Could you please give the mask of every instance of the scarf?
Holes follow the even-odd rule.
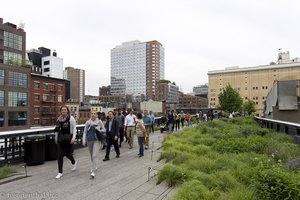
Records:
[[[68,115],[65,117],[64,117],[61,115],[60,115],[57,120],[59,122],[64,122],[69,118],[71,117]]]
[[[88,130],[92,127],[100,125],[99,124],[99,120],[97,117],[94,121],[91,119],[87,121],[88,129]]]

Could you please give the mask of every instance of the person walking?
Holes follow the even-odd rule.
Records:
[[[145,129],[144,123],[142,119],[143,119],[143,117],[141,113],[139,113],[137,114],[136,127],[136,133],[138,141],[139,147],[139,155],[138,153],[139,157],[145,156],[144,155],[144,148],[143,144],[145,141],[146,127]]]
[[[148,113],[148,110],[144,110],[142,120],[143,118],[144,125],[146,130],[145,133],[145,149],[147,150],[149,147],[149,135],[151,131],[151,119]]]
[[[104,159],[102,160],[105,161],[111,159],[109,158],[111,147],[113,144],[116,154],[116,158],[119,158],[120,154],[119,145],[118,146],[119,130],[119,124],[117,120],[115,118],[113,111],[109,111],[108,114],[109,120],[106,122],[105,127],[107,136],[106,139],[107,144],[106,149],[106,154]]]
[[[91,159],[91,178],[94,178],[95,176],[95,172],[97,171],[98,157],[99,152],[100,148],[100,142],[96,134],[96,130],[100,132],[100,131],[104,132],[105,130],[105,128],[101,120],[102,119],[98,119],[96,111],[91,111],[91,117],[90,119],[86,121],[84,129],[82,141],[82,145],[85,146],[86,144],[87,143]]]
[[[151,119],[151,132],[154,133],[154,126],[155,120],[155,116],[151,110],[149,113],[149,115]]]
[[[183,110],[181,110],[181,115],[180,113],[181,117],[181,122],[182,128],[184,128],[185,116],[185,112],[184,114]]]
[[[98,119],[101,120],[104,126],[104,128],[107,120],[107,118],[105,112],[98,112]],[[106,140],[101,140],[102,148],[100,149],[105,150],[106,148]]]
[[[181,116],[179,112],[177,112],[175,116],[175,130],[178,131],[180,130],[180,124]]]
[[[128,114],[126,115],[124,124],[127,137],[129,145],[129,149],[132,149],[133,148],[133,144],[135,131],[135,126],[136,116],[133,114],[132,109],[129,108],[128,110]]]
[[[54,131],[56,132],[55,139],[55,143],[57,144],[58,162],[58,173],[56,177],[54,178],[59,179],[63,176],[63,159],[65,155],[71,162],[71,169],[72,171],[76,170],[76,164],[77,164],[73,156],[73,144],[75,143],[76,135],[76,122],[74,118],[74,117],[69,114],[70,112],[68,107],[63,105],[60,109],[61,115],[58,117],[56,126]]]
[[[124,126],[125,118],[121,111],[121,109],[118,109],[118,114],[117,112],[116,120],[118,121],[119,125],[119,135],[120,133],[119,147],[121,148],[122,143],[124,140]]]
[[[167,121],[168,125],[168,133],[169,133],[173,132],[174,128],[175,116],[174,118],[174,113],[173,109],[170,113],[169,111],[168,118],[168,123]]]

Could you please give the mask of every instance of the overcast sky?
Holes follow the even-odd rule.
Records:
[[[59,57],[63,58],[64,67],[70,66],[83,69],[86,73],[86,94],[97,95],[99,86],[110,85],[110,50],[116,46],[126,41],[139,40],[143,42],[157,39],[165,47],[165,78],[177,84],[183,92],[187,93],[192,91],[193,86],[208,83],[207,72],[213,70],[221,70],[231,66],[247,67],[268,64],[272,61],[276,61],[279,47],[284,51],[290,51],[291,58],[300,57],[300,0],[204,0],[69,0],[53,0],[49,1],[33,0],[3,0],[0,5],[0,17],[6,22],[17,24],[21,22],[25,23],[25,30],[27,34],[27,49],[37,48],[43,46],[57,51]]]

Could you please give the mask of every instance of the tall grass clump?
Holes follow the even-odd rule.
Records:
[[[8,176],[16,172],[16,171],[13,167],[6,165],[0,168],[0,179],[6,178]]]

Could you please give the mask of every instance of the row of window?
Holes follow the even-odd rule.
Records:
[[[23,126],[27,125],[27,112],[23,111],[9,111],[8,114],[8,126]],[[6,116],[5,116],[3,111],[0,111],[0,127],[3,127]]]
[[[13,33],[4,31],[4,46],[7,47],[22,51],[22,36],[17,35]]]
[[[13,52],[4,51],[4,62],[2,63],[9,65],[21,65],[22,63],[22,55],[17,53]]]
[[[28,87],[28,75],[24,73],[15,72],[11,71],[9,71],[8,78],[8,85],[10,86],[26,88]],[[4,85],[5,83],[5,75],[4,70],[0,70],[0,85]]]
[[[27,106],[28,102],[28,100],[27,93],[23,92],[8,92],[8,106],[11,107],[22,107]],[[5,95],[4,91],[0,91],[0,106],[4,106],[5,96]]]
[[[43,89],[50,89],[50,91],[55,91],[56,89],[55,85],[53,84],[47,83],[43,83]],[[36,81],[34,83],[34,87],[35,89],[39,89],[41,86],[40,82]],[[57,85],[57,89],[58,91],[62,91],[63,89],[63,85]]]
[[[56,95],[43,94],[43,99],[42,99],[43,101],[56,102]],[[34,94],[34,100],[36,101],[40,101],[40,94]],[[62,95],[58,95],[57,98],[57,102],[62,102],[63,97]]]

